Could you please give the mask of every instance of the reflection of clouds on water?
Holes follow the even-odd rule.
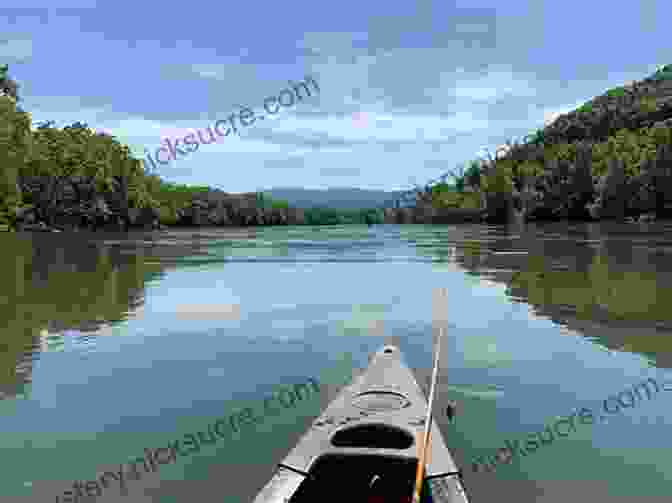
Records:
[[[271,322],[271,327],[275,330],[285,329],[286,330],[305,330],[308,324],[306,320],[300,319],[272,319]]]
[[[353,305],[350,319],[340,320],[337,323],[338,331],[343,335],[368,335],[377,336],[384,335],[384,325],[382,319],[389,308],[385,305],[369,304],[363,304],[361,305]]]
[[[225,377],[227,374],[227,370],[223,368],[214,367],[212,368],[208,368],[207,373],[209,377]]]
[[[464,360],[467,365],[492,367],[493,366],[507,366],[511,364],[513,360],[513,356],[509,353],[500,350],[497,345],[497,340],[495,337],[476,335],[470,335],[462,339],[462,347]]]
[[[240,320],[240,304],[194,304],[192,305],[178,305],[175,309],[175,313],[178,319],[183,320],[232,320],[236,321]]]
[[[281,303],[277,304],[273,304],[271,307],[271,310],[295,310],[299,307],[298,306],[297,304],[286,304]]]
[[[96,345],[96,339],[100,336],[109,335],[113,335],[113,327],[105,325],[94,331],[82,331],[75,329],[66,329],[59,331],[51,331],[47,329],[41,329],[39,336],[39,347],[41,353],[49,353],[71,351],[77,351],[83,353],[88,353],[95,349]]]
[[[485,399],[494,399],[504,397],[504,392],[501,387],[493,385],[478,385],[480,386],[462,385],[447,385],[447,390],[471,397]]]

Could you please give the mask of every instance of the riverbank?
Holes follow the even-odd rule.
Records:
[[[304,223],[303,211],[290,208],[281,202],[267,201],[258,193],[232,194],[205,186],[189,186],[168,182],[142,166],[144,161],[134,158],[128,147],[109,134],[95,130],[80,122],[60,128],[50,121],[34,127],[31,114],[19,107],[18,85],[9,77],[6,66],[0,69],[0,88],[12,91],[0,96],[0,162],[3,170],[0,179],[0,231],[75,231],[86,230],[124,231],[132,229],[157,229],[168,226],[210,226],[291,225]]]
[[[417,196],[420,204],[439,208],[443,207],[478,206],[483,213],[483,220],[490,223],[505,223],[519,218],[528,221],[547,221],[648,220],[672,218],[672,65],[667,65],[651,76],[607,91],[574,110],[560,116],[545,127],[526,137],[523,143],[510,141],[493,155],[473,161],[468,169],[453,176],[460,193],[446,191],[446,184],[440,184]]]
[[[59,181],[58,188],[53,190],[54,181],[48,177],[38,178],[21,178],[18,182],[22,200],[34,202],[17,208],[12,217],[9,228],[19,231],[124,231],[134,229],[154,230],[167,227],[218,226],[301,225],[305,220],[303,210],[290,208],[265,207],[259,204],[259,195],[255,193],[233,194],[213,189],[188,195],[188,200],[180,204],[151,206],[140,208],[133,207],[123,186],[124,180],[113,178],[111,190],[97,191],[94,180],[84,177],[73,177]],[[45,209],[44,201],[48,199],[56,202]]]
[[[436,208],[429,206],[418,206],[406,208],[389,208],[384,210],[384,223],[389,224],[447,224],[470,223],[478,223],[483,221],[486,215],[483,209],[455,208]]]
[[[553,159],[546,162],[542,172],[535,176],[524,177],[520,182],[520,189],[514,187],[513,191],[485,195],[484,218],[487,222],[500,223],[520,218],[526,221],[602,221],[606,220],[637,221],[666,220],[672,218],[672,144],[659,145],[652,157],[643,161],[635,172],[628,170],[628,166],[622,158],[614,157],[607,160],[608,169],[605,175],[594,174],[594,166],[591,160],[593,147],[588,143],[582,143],[577,148],[576,159],[572,162]]]

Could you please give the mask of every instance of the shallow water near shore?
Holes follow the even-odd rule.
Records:
[[[125,234],[5,234],[0,239],[0,310],[0,392],[2,479],[0,498],[3,502],[54,501],[77,480],[92,480],[99,473],[191,432],[203,431],[216,419],[247,406],[256,407],[277,388],[313,377],[321,381],[321,396],[267,418],[256,428],[128,484],[126,494],[112,486],[96,501],[147,502],[233,502],[250,501],[310,423],[344,383],[367,365],[369,355],[385,343],[398,344],[422,387],[429,381],[432,349],[432,294],[436,288],[447,287],[449,323],[435,411],[444,437],[464,471],[467,488],[475,503],[506,499],[524,502],[599,501],[668,501],[672,491],[672,436],[672,392],[663,392],[489,473],[472,473],[471,461],[505,446],[505,442],[542,430],[549,421],[585,406],[597,411],[602,401],[650,377],[672,384],[672,224],[660,223],[531,224],[512,226],[460,225],[448,226],[406,225],[173,230]],[[450,399],[458,402],[457,419],[450,424],[443,414]]]

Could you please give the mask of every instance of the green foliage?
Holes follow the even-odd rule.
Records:
[[[653,127],[649,130],[649,134],[653,141],[656,146],[657,147],[661,145],[667,145],[672,144],[672,128],[657,127]]]
[[[517,175],[525,177],[539,176],[543,174],[544,168],[543,163],[536,161],[529,160],[525,161],[517,166]]]
[[[630,131],[626,129],[621,129],[614,135],[610,137],[604,142],[598,143],[593,149],[593,173],[597,175],[603,175],[607,173],[608,169],[608,158],[614,158],[623,160],[625,164],[625,170],[626,176],[633,176],[639,174],[639,168],[643,161],[649,158],[654,158],[656,151],[656,141],[652,131],[648,128],[638,131]]]
[[[8,65],[2,65],[0,68],[0,91],[6,95],[11,97],[16,102],[20,101],[18,93],[18,84],[8,76]]]
[[[672,129],[663,127],[651,127],[633,131],[623,128],[602,142],[594,143],[592,150],[592,174],[596,176],[602,176],[607,173],[608,159],[613,158],[624,160],[627,177],[639,174],[641,164],[647,159],[651,159],[655,157],[658,146],[672,143]],[[576,162],[577,143],[560,143],[552,145],[546,145],[543,150],[543,159],[547,161],[553,159],[571,162]],[[537,164],[532,171],[539,175],[543,170],[543,166]],[[520,167],[516,166],[513,170],[517,175],[520,171]],[[528,171],[532,168],[526,167]]]
[[[643,97],[639,102],[639,110],[644,113],[651,113],[656,112],[657,108],[656,101],[653,97]]]
[[[454,191],[450,192],[443,192],[432,196],[432,206],[436,208],[454,208],[477,209],[480,207],[480,192],[459,192]]]
[[[125,193],[130,206],[135,208],[152,207],[158,209],[164,223],[175,222],[177,210],[191,204],[193,196],[211,190],[206,186],[191,186],[163,181],[157,176],[145,172],[141,161],[133,157],[129,148],[108,134],[95,132],[86,125],[78,122],[62,128],[56,128],[53,122],[46,122],[31,131],[31,116],[17,108],[16,101],[6,96],[0,96],[0,225],[10,222],[14,212],[25,203],[33,203],[27,194],[25,202],[17,184],[19,177],[36,176],[45,177],[51,180],[50,194],[51,201],[41,201],[42,209],[48,213],[60,202],[53,196],[61,185],[73,177],[82,177],[93,182],[99,192],[118,190]],[[0,69],[0,90],[16,89],[7,75],[8,67],[3,65]]]
[[[487,175],[481,177],[481,189],[487,193],[513,192],[513,179],[515,162],[509,159],[500,159],[495,162],[493,167]]]
[[[129,204],[133,207],[143,207],[156,206],[156,201],[152,198],[147,185],[148,178],[145,174],[140,161],[132,157],[129,148],[107,134],[93,132],[86,124],[76,123],[60,129],[50,124],[42,125],[31,133],[31,151],[25,163],[20,170],[20,175],[31,176],[47,176],[53,179],[56,187],[75,176],[91,179],[95,184],[97,190],[102,192],[114,190],[115,178],[123,177],[127,182]]]
[[[163,225],[173,225],[177,224],[178,220],[177,215],[177,209],[175,205],[170,203],[165,204],[161,204],[159,208],[159,222]]]
[[[672,64],[668,64],[658,69],[650,78],[656,81],[662,80],[672,79]]]
[[[532,140],[510,149],[503,157],[496,159],[486,175],[474,164],[474,180],[478,171],[480,175],[480,184],[471,182],[472,173],[468,171],[464,174],[467,184],[475,187],[480,185],[480,189],[486,192],[509,191],[514,185],[520,188],[523,177],[543,175],[545,163],[552,160],[572,163],[576,161],[578,143],[544,143],[544,130],[539,130]],[[626,176],[631,177],[639,174],[644,161],[655,158],[657,148],[664,144],[672,144],[672,128],[659,126],[633,130],[625,128],[613,132],[605,139],[592,144],[591,170],[593,176],[603,176],[608,172],[608,159],[621,159],[624,163]],[[652,96],[643,96],[638,103],[639,110],[647,114],[657,111],[656,99]],[[614,98],[625,96],[627,91],[625,87],[617,87],[606,92],[607,96]],[[666,65],[655,73],[660,78],[672,78],[672,65]],[[593,113],[593,99],[575,110],[580,113]],[[456,198],[448,198],[441,203],[456,206]]]
[[[12,215],[22,204],[21,193],[17,184],[19,176],[32,148],[30,129],[31,120],[29,115],[17,108],[15,102],[5,96],[0,96],[0,225],[6,225],[11,222]]]
[[[170,193],[185,193],[189,194],[207,192],[211,190],[211,188],[207,186],[193,186],[187,185],[161,181],[161,190]]]
[[[338,209],[317,207],[304,210],[305,219],[305,223],[309,225],[335,225],[358,224],[380,224],[384,222],[384,215],[381,209],[342,210]]]
[[[192,186],[165,181],[155,175],[146,175],[144,179],[145,183],[145,188],[150,197],[154,207],[158,207],[159,215],[159,221],[164,225],[172,225],[176,224],[178,220],[177,215],[178,210],[191,206],[193,199],[200,194],[205,193],[213,189],[206,186]]]
[[[466,170],[464,176],[466,184],[472,187],[480,187],[481,171],[481,166],[479,161],[471,161],[469,166]]]
[[[559,144],[549,145],[544,147],[543,154],[544,161],[548,161],[554,159],[571,162],[575,159],[576,155],[576,144],[560,143]]]
[[[461,208],[476,209],[480,207],[480,193],[476,191],[464,191],[467,187],[474,189],[478,189],[481,184],[483,177],[481,170],[481,163],[477,160],[472,160],[462,176],[456,178],[456,183],[452,185],[444,183],[437,184],[432,187],[430,194],[432,206],[438,208]]]
[[[269,195],[262,192],[257,192],[257,205],[259,208],[270,209],[289,209],[289,202],[284,200],[272,199]]]
[[[584,104],[576,110],[577,112],[582,113],[591,113],[592,111],[592,104],[589,102],[587,102]]]
[[[626,90],[622,87],[617,87],[607,91],[605,94],[609,97],[613,98],[622,97],[626,95]]]
[[[382,212],[378,221],[369,214],[378,210],[344,210],[322,207],[308,208],[304,211],[305,219],[305,223],[309,225],[336,225],[353,224],[382,223]],[[257,192],[257,203],[258,207],[266,209],[288,209],[290,206],[288,201],[284,200],[274,199],[269,195],[262,192]]]
[[[271,208],[274,209],[288,209],[289,207],[289,202],[284,200],[272,200],[271,203]]]
[[[457,190],[456,186],[445,183],[439,183],[431,186],[431,193],[432,197],[440,195],[446,193],[455,193]]]
[[[289,207],[289,203],[288,201],[280,200],[274,200],[272,203],[272,208],[275,209],[288,209]]]
[[[544,134],[543,129],[538,129],[531,140],[530,143],[537,145],[542,145],[544,142]]]

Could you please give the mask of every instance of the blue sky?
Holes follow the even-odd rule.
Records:
[[[160,174],[171,181],[213,185],[234,193],[283,186],[401,189],[429,180],[476,156],[482,147],[493,149],[508,138],[522,136],[607,89],[652,73],[658,65],[672,63],[668,32],[662,25],[672,18],[669,2],[536,1],[372,2],[357,1],[321,2],[177,2],[68,0],[4,0],[0,13],[0,62],[10,63],[10,73],[21,85],[23,105],[35,121],[54,120],[59,126],[82,120],[95,129],[111,132],[140,156],[159,146],[162,138],[209,126],[243,105],[259,110],[264,99],[311,74],[320,85],[320,93],[264,122],[247,127],[238,137],[226,136],[217,145],[203,145],[191,155],[161,167]]]

